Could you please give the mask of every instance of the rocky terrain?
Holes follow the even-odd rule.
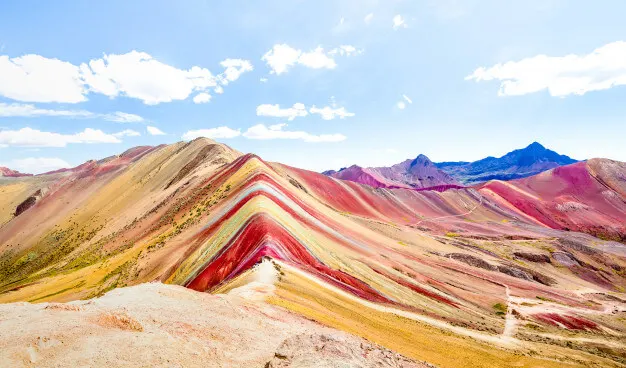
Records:
[[[150,283],[111,291],[101,298],[67,303],[13,304],[0,305],[0,359],[4,367],[66,367],[89,366],[125,367],[130,366],[207,367],[335,367],[342,365],[357,367],[390,367],[425,368],[429,366],[404,357],[354,336],[327,328],[276,307],[230,294],[213,295],[193,292],[179,286]]]

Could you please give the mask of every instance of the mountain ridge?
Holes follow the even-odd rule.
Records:
[[[353,181],[379,188],[394,188],[417,189],[423,189],[448,185],[461,185],[456,180],[446,173],[438,169],[432,161],[426,156],[421,154],[413,159],[408,159],[397,164],[387,167],[375,167],[363,168],[357,165],[353,165],[338,171],[325,171],[324,174],[339,179]]]
[[[464,361],[479,366],[541,365],[558,367],[567,355],[586,362],[606,359],[548,342],[531,343],[517,338],[516,332],[537,337],[540,330],[568,339],[571,334],[601,335],[601,331],[621,331],[620,315],[611,314],[618,302],[601,295],[618,294],[626,265],[626,249],[610,239],[623,241],[626,229],[621,221],[626,215],[622,178],[626,171],[623,163],[598,160],[555,169],[532,181],[492,182],[481,187],[451,189],[444,192],[387,188],[382,190],[282,164],[267,162],[253,154],[243,154],[208,139],[153,147],[95,162],[80,170],[0,182],[0,190],[12,190],[12,196],[0,196],[0,215],[13,213],[12,204],[42,188],[42,197],[23,212],[0,225],[0,301],[59,302],[97,297],[117,288],[155,281],[179,285],[202,292],[255,294],[260,264],[268,261],[275,273],[266,301],[319,323],[355,334],[412,358],[444,366],[456,366],[448,350],[462,351]],[[533,308],[541,296],[554,313],[542,313]],[[423,158],[407,163],[418,172],[429,163]],[[526,352],[540,350],[554,360],[539,360]],[[505,319],[498,304],[514,310]],[[573,292],[583,287],[594,292],[583,295]]]
[[[498,158],[491,156],[473,162],[461,161],[453,161],[434,163],[426,155],[420,154],[414,159],[408,159],[388,167],[369,167],[365,168],[355,165],[337,170],[328,170],[321,173],[340,179],[358,182],[376,187],[420,188],[437,187],[448,185],[457,186],[465,185],[467,186],[486,182],[490,180],[512,180],[532,176],[544,171],[560,166],[574,163],[579,161],[546,148],[538,142],[534,142],[523,148],[514,150]]]
[[[439,164],[434,164],[441,169],[465,184],[469,185],[492,180],[509,180],[532,176],[544,171],[560,166],[571,164],[579,162],[567,156],[559,154],[546,148],[538,142],[533,142],[525,148],[514,150],[498,158],[490,156],[480,160],[463,164],[453,164],[446,162]]]
[[[0,177],[22,177],[33,176],[33,174],[23,173],[20,172],[6,167],[1,167],[0,165]]]

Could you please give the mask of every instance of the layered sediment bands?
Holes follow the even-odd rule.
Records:
[[[556,168],[528,178],[506,182],[497,181],[488,183],[480,187],[481,193],[529,218],[550,228],[585,232],[609,240],[621,241],[626,239],[626,201],[624,195],[626,168],[623,164],[608,160],[595,159],[588,162],[582,162]]]
[[[213,141],[201,139],[186,143],[130,150],[120,155],[64,172],[0,182],[0,190],[12,191],[17,199],[9,201],[0,195],[0,208],[16,206],[43,185],[50,189],[31,209],[0,226],[0,301],[64,301],[101,295],[113,288],[158,280],[209,293],[226,293],[256,281],[256,265],[268,258],[276,268],[276,283],[265,289],[271,290],[270,302],[328,325],[354,333],[415,358],[444,366],[479,366],[482,351],[487,366],[580,366],[590,362],[617,367],[619,354],[595,352],[581,341],[592,338],[594,346],[619,346],[624,334],[626,249],[623,244],[564,229],[587,231],[593,227],[619,232],[619,220],[624,220],[619,164],[580,163],[514,182],[492,182],[476,188],[445,187],[443,191],[370,187],[263,160],[252,154],[243,155]],[[473,363],[456,364],[448,358],[450,350],[462,352],[454,359]],[[537,351],[551,361],[524,356]],[[576,320],[595,328],[577,328]],[[500,345],[520,351],[512,353],[499,349]],[[545,342],[527,343],[523,339]]]

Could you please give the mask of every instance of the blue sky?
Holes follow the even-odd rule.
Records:
[[[355,163],[366,166],[387,165],[424,153],[434,161],[471,160],[500,155],[535,141],[577,159],[604,157],[626,161],[626,24],[623,20],[626,4],[622,1],[483,1],[475,0],[390,1],[282,1],[109,1],[105,2],[59,1],[55,2],[7,1],[0,3],[0,164],[26,171],[39,172],[117,154],[132,146],[170,143],[206,134],[243,152],[254,152],[265,159],[319,171]]]

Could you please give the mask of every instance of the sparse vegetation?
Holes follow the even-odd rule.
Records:
[[[493,305],[493,309],[494,309],[496,315],[502,316],[506,315],[508,309],[507,306],[501,303],[497,303]]]

